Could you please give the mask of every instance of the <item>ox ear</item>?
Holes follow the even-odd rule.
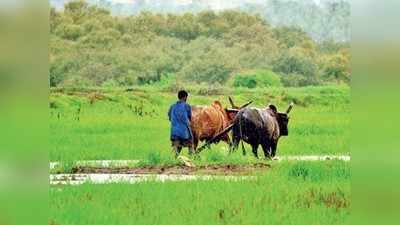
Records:
[[[232,108],[238,108],[234,103],[233,99],[229,96],[228,98]]]
[[[277,111],[277,107],[274,105],[270,104],[269,103],[268,108],[271,110],[275,113],[279,112]]]

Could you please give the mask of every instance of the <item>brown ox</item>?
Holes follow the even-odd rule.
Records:
[[[195,151],[196,151],[199,141],[208,141],[214,137],[230,125],[235,117],[239,109],[245,107],[251,103],[250,102],[240,107],[235,106],[231,98],[229,98],[231,104],[234,109],[229,109],[223,108],[219,101],[215,101],[209,106],[192,106],[191,128],[193,136],[193,146]],[[214,139],[213,142],[218,142],[221,140],[231,145],[230,139],[227,133],[218,138],[219,139]]]

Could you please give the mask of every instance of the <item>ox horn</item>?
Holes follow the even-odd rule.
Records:
[[[293,101],[291,104],[290,102],[290,104],[287,110],[286,109],[286,114],[289,114],[292,109],[294,105]]]
[[[244,108],[251,104],[252,104],[253,101],[249,101],[249,102],[241,106],[240,109]]]
[[[229,96],[228,98],[230,103],[232,107],[233,108],[237,108],[233,101],[233,99]]]

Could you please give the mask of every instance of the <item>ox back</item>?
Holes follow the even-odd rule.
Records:
[[[237,118],[235,118],[232,135],[233,143],[233,147],[232,151],[238,147],[240,140],[244,141],[252,146],[252,151],[255,157],[259,158],[258,157],[257,148],[261,145],[266,158],[270,158],[275,156],[278,140],[280,136],[280,132],[279,125],[277,119],[272,111],[268,108],[263,109],[253,108],[244,108],[238,112]],[[243,154],[245,154],[245,151],[243,147]]]
[[[222,130],[231,124],[231,120],[219,101],[215,101],[209,106],[192,106],[192,113],[191,128],[193,135],[193,140],[194,148],[196,151],[199,141],[207,141],[211,139]],[[222,140],[230,144],[230,140],[228,134],[225,134],[221,136],[222,137],[214,142]]]

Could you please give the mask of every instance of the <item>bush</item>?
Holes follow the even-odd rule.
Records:
[[[206,85],[198,85],[195,90],[193,90],[196,94],[201,95],[219,95],[223,94],[227,92],[226,88],[225,88],[217,83],[218,84]]]
[[[177,83],[176,78],[177,77],[173,74],[163,74],[161,77],[159,82],[154,84],[164,87],[168,87]]]
[[[303,75],[295,74],[285,74],[281,76],[281,80],[284,86],[287,87],[302,87],[304,86],[319,85],[323,83],[315,77],[307,77]]]
[[[254,76],[249,76],[237,75],[236,77],[235,75],[233,86],[236,87],[240,87],[255,88],[257,86],[257,82]]]
[[[329,57],[328,57],[327,61],[324,66],[324,74],[328,80],[337,81],[343,81],[349,84],[350,80],[350,69],[348,57],[342,54],[336,54]]]
[[[83,28],[78,25],[72,24],[63,24],[63,25],[58,27],[56,31],[55,31],[57,35],[65,39],[70,40],[76,40],[83,35]]]
[[[186,81],[198,83],[206,82],[210,84],[218,83],[223,84],[228,80],[233,70],[232,66],[222,61],[218,61],[217,59],[204,58],[202,59],[197,59],[193,61],[188,65],[184,66],[181,72]]]
[[[233,86],[236,87],[245,87],[249,88],[264,87],[278,87],[282,86],[281,81],[279,76],[273,72],[268,70],[258,70],[256,71],[252,71],[236,75],[233,79]]]
[[[118,82],[113,79],[110,79],[102,83],[102,87],[108,88],[112,88],[117,87],[119,86]]]
[[[86,87],[93,86],[90,80],[87,79],[80,76],[70,76],[70,78],[63,81],[63,87],[69,87],[82,88]]]
[[[282,81],[285,86],[293,86],[297,87],[299,86],[316,85],[322,82],[319,78],[320,70],[319,72],[318,66],[312,56],[315,53],[309,52],[305,49],[297,48],[292,48],[287,52],[283,54],[275,60],[273,68],[274,72],[282,74]]]

